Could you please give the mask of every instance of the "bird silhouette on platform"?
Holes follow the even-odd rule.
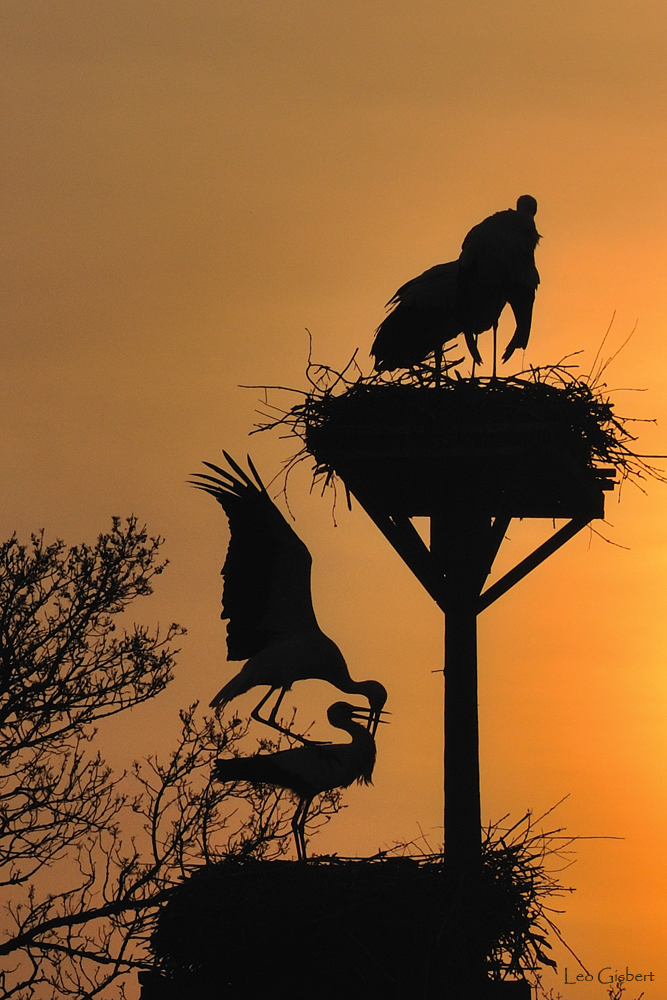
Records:
[[[352,739],[349,743],[319,745],[311,744],[273,753],[216,760],[213,769],[213,778],[222,781],[247,781],[254,784],[267,784],[291,790],[300,798],[292,820],[292,826],[299,860],[306,861],[305,825],[309,809],[314,797],[321,792],[349,786],[355,781],[370,785],[376,757],[375,741],[368,728],[359,724],[355,719],[368,717],[371,713],[341,700],[331,705],[327,714],[330,725],[349,733]]]
[[[370,708],[368,723],[371,733],[375,733],[387,696],[385,687],[375,680],[355,681],[351,677],[344,658],[338,647],[319,627],[312,604],[310,552],[271,500],[250,458],[248,462],[254,482],[227,453],[222,452],[236,476],[210,463],[204,463],[216,476],[200,473],[192,484],[213,496],[222,507],[229,521],[230,541],[223,569],[222,619],[228,619],[227,647],[229,660],[248,659],[241,670],[227,682],[210,703],[216,710],[254,687],[266,685],[270,688],[251,712],[252,718],[308,743],[304,737],[298,737],[278,724],[276,717],[284,696],[297,680],[315,678],[327,681],[344,693],[362,695],[368,700]],[[276,691],[278,696],[267,718],[259,713]]]
[[[377,329],[371,352],[378,372],[412,367],[421,363],[433,352],[439,372],[444,345],[462,333],[474,362],[479,365],[482,361],[477,345],[477,336],[489,329],[494,329],[494,371],[495,375],[497,327],[502,310],[508,302],[516,319],[515,332],[503,355],[503,361],[507,361],[517,349],[525,349],[529,339],[535,293],[540,280],[533,255],[540,237],[534,222],[538,202],[530,195],[521,195],[515,208],[495,213],[470,230],[463,242],[458,260],[436,265],[401,286],[387,304],[392,310]]]

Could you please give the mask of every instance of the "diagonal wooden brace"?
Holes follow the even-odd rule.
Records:
[[[477,614],[484,610],[526,576],[575,535],[590,523],[594,515],[572,519],[552,536],[484,592],[480,597],[477,606]]]
[[[389,515],[378,510],[367,497],[362,497],[355,491],[356,499],[439,607],[446,613],[448,602],[448,584],[436,567],[431,553],[407,515]]]

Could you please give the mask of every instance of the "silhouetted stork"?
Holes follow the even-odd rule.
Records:
[[[350,733],[352,742],[344,744],[309,745],[267,754],[216,760],[212,776],[221,781],[247,781],[254,784],[268,784],[292,790],[300,799],[293,817],[292,824],[299,860],[306,860],[305,825],[308,811],[314,797],[321,792],[350,785],[355,781],[367,784],[371,783],[376,755],[375,741],[369,730],[356,722],[355,718],[368,716],[369,712],[341,701],[330,706],[327,714],[330,725]]]
[[[223,508],[230,524],[230,542],[222,573],[224,579],[222,619],[228,619],[227,646],[229,660],[247,659],[246,664],[220,691],[211,702],[211,707],[219,708],[257,685],[267,685],[270,689],[253,710],[251,717],[282,732],[287,732],[275,721],[282,699],[295,681],[310,678],[324,679],[347,694],[358,693],[367,698],[370,705],[369,729],[375,733],[387,695],[386,689],[377,680],[354,681],[336,644],[319,629],[312,603],[311,588],[311,555],[270,498],[250,458],[248,462],[256,483],[226,453],[222,452],[237,476],[209,463],[203,463],[218,475],[197,474],[203,481],[192,484],[212,495]],[[280,692],[267,719],[258,713],[276,690]]]
[[[510,209],[495,213],[473,228],[464,239],[459,260],[458,287],[458,308],[463,334],[476,335],[492,327],[496,332],[500,314],[508,302],[516,319],[516,330],[503,355],[503,361],[507,361],[516,349],[527,347],[531,326],[533,305],[539,278],[533,255],[540,237],[533,220],[537,210],[537,202],[532,196],[524,195],[518,198],[516,210]]]
[[[371,353],[375,358],[375,368],[378,372],[413,367],[435,351],[439,364],[444,344],[458,336],[463,331],[458,306],[458,286],[459,260],[436,265],[401,286],[386,305],[393,309],[377,329]],[[481,363],[474,335],[470,334],[465,337],[471,354],[477,363]]]
[[[458,260],[436,265],[402,286],[387,304],[394,308],[377,329],[371,353],[375,358],[375,370],[381,371],[417,365],[434,351],[438,367],[443,345],[463,332],[474,363],[482,363],[476,344],[477,336],[490,328],[494,328],[494,372],[495,368],[495,337],[500,314],[508,302],[516,319],[516,330],[503,355],[503,361],[507,361],[517,348],[526,348],[530,332],[534,299],[539,279],[533,254],[540,238],[534,220],[538,204],[532,196],[521,195],[516,208],[495,213],[473,228],[465,237]]]

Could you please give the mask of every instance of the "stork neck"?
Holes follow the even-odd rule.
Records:
[[[340,682],[336,686],[343,692],[347,694],[363,693],[363,690],[365,685],[363,681],[356,681],[348,674],[345,678],[341,678]]]

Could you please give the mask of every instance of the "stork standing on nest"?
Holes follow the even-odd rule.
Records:
[[[496,343],[498,322],[505,305],[509,303],[516,319],[516,330],[503,355],[503,361],[507,361],[515,351],[526,347],[530,334],[533,305],[539,278],[533,255],[540,238],[534,220],[538,204],[531,195],[521,195],[515,208],[495,213],[473,228],[464,239],[458,260],[436,265],[400,287],[387,305],[394,308],[378,328],[371,351],[377,372],[420,365],[430,353],[435,352],[436,368],[439,373],[444,344],[463,333],[475,364],[482,363],[476,342],[479,333],[494,328],[494,376],[496,368]]]
[[[306,861],[305,823],[312,800],[319,793],[341,787],[347,787],[355,781],[370,785],[376,757],[375,741],[368,728],[359,724],[357,718],[367,719],[371,712],[341,701],[330,706],[327,714],[330,725],[349,733],[352,741],[344,744],[308,745],[268,754],[216,760],[212,776],[219,781],[247,781],[254,784],[267,784],[291,790],[300,798],[292,820],[292,826],[299,860]]]
[[[294,736],[275,720],[283,698],[297,680],[312,678],[323,679],[347,694],[359,694],[367,698],[370,706],[368,723],[371,733],[375,733],[387,696],[385,687],[375,680],[353,681],[339,648],[319,627],[313,608],[311,590],[311,554],[270,498],[252,462],[247,459],[255,482],[223,451],[236,476],[210,463],[203,463],[217,475],[197,474],[199,481],[192,484],[213,496],[223,508],[230,524],[230,542],[222,573],[224,579],[222,619],[228,619],[227,646],[229,660],[248,659],[242,669],[219,691],[210,704],[217,709],[256,686],[267,685],[269,689],[252,711],[251,718]],[[279,693],[267,719],[261,716],[260,711],[275,692]]]

